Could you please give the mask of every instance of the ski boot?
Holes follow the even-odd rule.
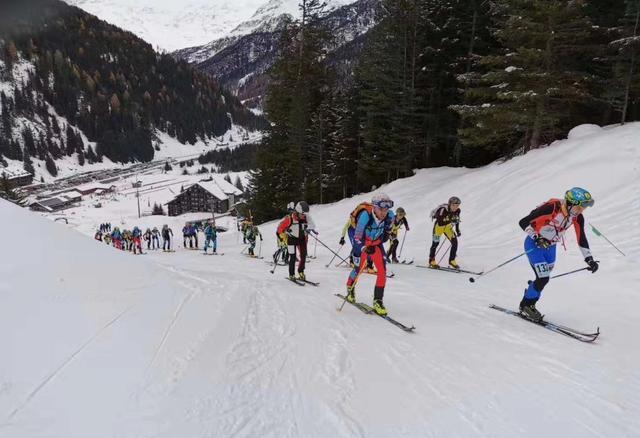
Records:
[[[541,322],[544,316],[536,309],[535,305],[538,300],[532,299],[523,298],[519,305],[520,313],[526,317],[534,322]]]
[[[306,281],[306,277],[304,273],[305,272],[299,272],[298,275],[298,279],[302,281]]]
[[[460,266],[458,264],[455,259],[449,261],[449,266],[454,269],[459,270],[460,268]]]
[[[385,316],[387,315],[387,311],[381,299],[374,299],[373,304],[373,308],[374,310],[378,315]]]
[[[398,259],[396,257],[392,257],[392,263],[396,264],[400,263]]]
[[[350,302],[350,303],[354,303],[356,302],[355,291],[355,286],[347,286],[347,291],[346,300]]]
[[[434,259],[430,259],[428,264],[430,268],[437,269],[441,268],[440,267],[436,261],[435,258]]]
[[[296,279],[295,275],[289,275],[288,278],[290,281],[295,282],[297,283],[297,279]]]

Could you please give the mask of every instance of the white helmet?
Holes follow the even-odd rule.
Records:
[[[375,194],[372,198],[372,203],[375,207],[382,208],[388,208],[386,209],[392,208],[394,204],[393,202],[387,194],[383,193],[377,193],[379,194]]]
[[[289,212],[293,212],[295,209],[295,203],[292,201],[287,204],[287,211]]]

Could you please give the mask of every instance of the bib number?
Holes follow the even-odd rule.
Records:
[[[550,274],[551,270],[547,262],[541,262],[543,263],[538,263],[534,265],[533,266],[536,273],[539,278],[545,278],[550,276]]]

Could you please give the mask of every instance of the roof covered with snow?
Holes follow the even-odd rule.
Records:
[[[22,177],[31,176],[31,173],[27,172],[27,171],[20,167],[12,166],[10,164],[10,166],[3,168],[0,169],[0,175],[6,175],[7,178],[10,179]]]
[[[217,177],[213,176],[211,181],[202,181],[195,183],[197,184],[217,198],[221,200],[225,200],[228,199],[229,195],[233,195],[237,196],[242,195],[242,191],[221,177]]]

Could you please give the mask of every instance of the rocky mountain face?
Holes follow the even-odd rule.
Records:
[[[288,17],[286,13],[276,16],[265,14],[262,19],[254,22],[254,31],[247,34],[233,34],[205,45],[176,51],[172,54],[178,58],[183,59],[214,76],[222,85],[235,93],[241,101],[250,106],[260,106],[268,82],[267,71],[276,61],[278,54],[278,45],[283,24]],[[334,38],[330,50],[330,61],[336,68],[342,81],[347,81],[352,69],[353,61],[360,51],[366,34],[374,25],[374,11],[378,0],[361,0],[335,9],[324,18]],[[278,2],[282,0],[273,0],[269,3]]]

